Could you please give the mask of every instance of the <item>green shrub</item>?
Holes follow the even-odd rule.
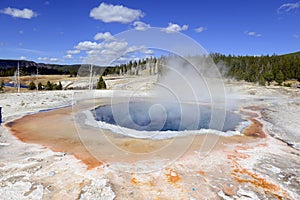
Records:
[[[106,84],[101,75],[98,81],[96,89],[106,89]]]
[[[36,86],[34,82],[32,81],[31,81],[28,86],[28,89],[31,90],[35,90],[36,88]]]

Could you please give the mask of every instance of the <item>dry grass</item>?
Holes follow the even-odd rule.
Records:
[[[32,80],[36,85],[40,82],[44,85],[46,85],[47,81],[49,81],[52,83],[56,83],[60,81],[67,80],[71,80],[73,81],[77,78],[75,77],[69,77],[69,75],[39,75],[38,78],[38,80],[36,80],[36,76],[24,76],[20,77],[21,83],[23,85],[29,85],[29,84]],[[4,81],[5,82],[7,83],[12,82],[12,77],[0,77],[0,82]],[[5,87],[4,90],[5,93],[10,92],[15,92],[17,91],[16,88],[10,87]],[[25,88],[21,88],[21,92],[29,92],[31,91]]]

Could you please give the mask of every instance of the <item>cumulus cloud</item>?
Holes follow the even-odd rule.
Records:
[[[91,50],[100,49],[102,48],[102,45],[100,43],[88,41],[84,41],[79,43],[75,46],[75,49],[79,50],[83,50],[83,51],[87,50]]]
[[[134,28],[137,30],[142,31],[147,29],[150,28],[150,25],[140,21],[135,21],[133,24]]]
[[[167,33],[174,33],[186,30],[188,29],[188,25],[185,25],[181,26],[177,24],[169,23],[167,27],[162,29],[162,31],[166,32]]]
[[[107,43],[106,43],[102,46],[104,46],[104,48],[113,50],[117,51],[124,50],[126,47],[127,49],[128,43],[125,41],[115,41]]]
[[[53,57],[50,58],[46,57],[38,57],[37,59],[41,61],[47,61],[54,62],[61,61],[57,58]]]
[[[126,54],[127,49],[129,44],[125,41],[119,40],[114,39],[116,40],[104,40],[104,41],[100,43],[88,41],[79,42],[74,48],[77,50],[83,51],[86,53],[86,57],[83,60],[84,63],[99,65],[105,66],[109,65],[116,59],[120,57],[124,54]]]
[[[24,56],[20,56],[20,60],[25,60],[28,59]]]
[[[260,37],[263,36],[259,33],[252,31],[247,31],[245,33],[249,36],[256,37]]]
[[[70,54],[68,54],[63,57],[66,59],[72,59],[74,57]]]
[[[154,51],[150,49],[143,47],[140,49],[140,52],[147,55],[151,55],[154,54]]]
[[[92,64],[100,66],[108,66],[114,64],[121,64],[121,61],[127,62],[130,60],[130,56],[135,54],[139,55],[144,54],[149,55],[154,53],[152,50],[148,49],[144,46],[139,46],[129,45],[127,41],[123,39],[114,38],[114,40],[105,40],[100,43],[96,42],[88,41],[79,42],[76,46],[74,46],[75,50],[79,50],[86,54],[84,58],[80,59],[86,64]]]
[[[299,37],[299,35],[297,34],[293,34],[293,37],[296,39],[300,38]]]
[[[299,8],[300,8],[300,1],[293,3],[287,3],[283,4],[279,7],[277,11],[279,12],[277,13],[286,13],[294,11]]]
[[[108,32],[104,32],[106,33],[98,33],[94,36],[94,40],[112,40],[115,38]]]
[[[94,18],[95,19],[100,20],[106,23],[115,22],[124,23],[124,24],[132,22],[144,16],[144,15],[141,10],[132,9],[121,5],[115,5],[103,3],[101,3],[98,7],[94,8],[90,11],[90,17]]]
[[[80,52],[81,51],[76,49],[74,50],[69,50],[68,49],[67,54],[79,54]]]
[[[200,33],[204,31],[208,29],[205,27],[199,27],[194,30],[198,33]]]
[[[1,13],[9,15],[16,18],[30,19],[37,16],[37,13],[36,13],[32,10],[25,8],[23,10],[15,8],[7,7],[9,8],[6,8],[0,11]]]
[[[50,58],[49,60],[53,62],[58,61],[60,60],[57,58]]]

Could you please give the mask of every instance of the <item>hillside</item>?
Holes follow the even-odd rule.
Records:
[[[244,56],[226,55],[215,53],[210,54],[216,64],[223,63],[219,66],[225,67],[223,76],[234,78],[238,80],[244,80],[250,82],[257,82],[262,85],[269,84],[274,81],[280,85],[287,80],[296,80],[300,81],[300,51],[297,52],[281,55]],[[45,75],[62,74],[78,75],[83,76],[90,76],[90,65],[61,65],[38,63],[31,61],[19,60],[0,60],[0,76],[13,76],[16,70],[19,61],[19,63],[21,70],[21,75],[31,75],[36,73],[38,67],[39,74]],[[163,57],[157,58],[153,57],[153,58],[142,59],[128,62],[128,63],[115,66],[103,67],[94,67],[93,70],[95,75],[121,74],[138,75],[146,72],[151,75],[162,71],[163,64],[168,57]]]
[[[19,64],[20,68],[29,67],[36,67],[43,68],[54,69],[69,68],[80,67],[81,65],[82,64],[67,65],[51,64],[41,63],[37,63],[33,61],[21,60],[2,59],[1,59],[0,60],[0,69],[16,68],[19,62]]]
[[[75,75],[81,65],[80,64],[70,65],[47,64],[43,63],[37,63],[33,61],[21,60],[0,59],[0,76],[12,76],[14,73],[19,63],[19,66],[21,70],[21,74],[24,75],[28,75],[36,73],[36,69],[38,68],[39,72],[39,74],[71,74]]]

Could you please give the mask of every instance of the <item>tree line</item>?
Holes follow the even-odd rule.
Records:
[[[46,85],[43,85],[40,81],[36,87],[36,84],[32,81],[31,81],[28,86],[28,89],[31,90],[36,90],[34,89],[41,90],[62,90],[63,88],[63,87],[60,81],[59,82],[58,84],[54,83],[52,83],[49,81],[47,81]]]
[[[41,75],[65,75],[76,76],[77,74],[77,72],[80,66],[75,65],[77,66],[64,66],[57,68],[38,67],[38,74]],[[26,76],[30,75],[37,74],[37,67],[35,66],[29,66],[27,67],[20,67],[20,75],[22,76]],[[0,77],[14,76],[15,73],[17,69],[17,67],[15,67],[5,68],[0,66]]]
[[[257,82],[261,85],[269,84],[273,81],[275,81],[280,85],[285,81],[294,79],[300,81],[300,52],[296,53],[283,55],[276,55],[268,56],[270,55],[260,56],[240,56],[216,54],[210,54],[217,66],[226,66],[226,72],[224,76],[234,78],[238,80],[244,80],[250,82]]]
[[[300,81],[300,52],[290,54],[282,55],[246,56],[227,55],[216,53],[212,53],[209,55],[221,70],[225,71],[224,76],[238,80],[244,80],[250,82],[257,82],[261,85],[269,84],[274,81],[280,85],[285,81],[294,79]],[[148,69],[150,75],[157,74],[161,74],[164,62],[169,57],[165,57],[156,58],[155,57],[130,61],[128,63],[107,67],[96,67],[93,69],[98,70],[96,74],[104,76],[111,74],[128,75],[139,75],[141,71]],[[75,76],[78,74],[85,76],[89,76],[90,72],[89,69],[90,65],[81,66],[77,65],[71,66],[64,66],[57,68],[39,68],[39,74],[68,74],[71,76]],[[0,68],[0,76],[13,76],[17,68]],[[27,67],[21,68],[21,75],[28,75],[36,73],[36,66],[31,66]]]

